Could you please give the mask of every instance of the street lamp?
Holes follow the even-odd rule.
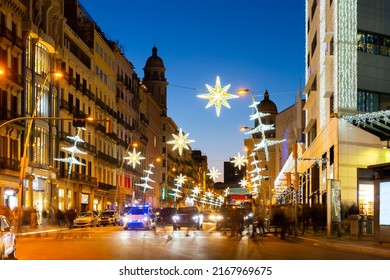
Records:
[[[32,127],[32,125],[36,116],[37,111],[39,103],[44,91],[46,83],[48,82],[51,75],[52,75],[56,78],[59,78],[63,76],[63,74],[59,72],[52,72],[48,74],[47,74],[43,82],[35,102],[35,105],[33,111],[32,110],[31,120],[28,125],[24,144],[23,149],[23,156],[21,157],[19,181],[19,189],[21,189],[23,196],[23,178],[24,178],[26,174],[26,170],[28,166],[27,152],[27,148],[29,144]]]

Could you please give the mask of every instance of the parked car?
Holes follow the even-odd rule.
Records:
[[[10,224],[9,220],[3,215],[0,215],[0,260],[2,260],[6,257],[12,259],[16,258],[16,235],[14,231],[14,227]]]
[[[99,217],[100,219],[100,225],[106,226],[107,225],[111,225],[115,226],[117,225],[121,225],[121,219],[119,213],[115,210],[106,210],[102,211]]]
[[[123,225],[125,230],[130,229],[128,228],[137,229],[155,229],[156,227],[155,216],[152,208],[148,205],[138,205],[140,206],[135,206],[130,209],[124,217],[124,223]]]
[[[214,211],[210,210],[204,210],[206,211],[202,211],[201,213],[203,217],[203,222],[213,223],[216,222],[216,213]]]
[[[177,212],[177,208],[175,207],[165,207],[167,208],[162,208],[157,210],[155,213],[156,217],[156,221],[157,225],[172,225],[173,223],[173,217]]]
[[[92,227],[96,226],[100,226],[100,219],[98,215],[94,212],[92,211],[88,211],[86,212],[81,212],[74,221],[74,227],[85,227],[89,226]]]
[[[202,229],[203,221],[203,217],[200,212],[199,208],[195,206],[184,206],[178,208],[177,212],[173,217],[173,229],[176,230],[180,230],[181,227],[194,227],[199,230]]]

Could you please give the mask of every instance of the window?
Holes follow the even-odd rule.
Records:
[[[363,90],[358,90],[357,97],[357,109],[358,111],[367,112],[376,112],[382,110],[386,110],[389,108],[390,104],[390,94],[385,93],[371,92]]]
[[[334,110],[334,93],[332,93],[331,97],[330,95],[329,104],[329,111],[330,115],[331,115],[335,113]]]
[[[332,146],[331,148],[330,146],[329,155],[329,165],[332,165],[334,162],[334,146]]]

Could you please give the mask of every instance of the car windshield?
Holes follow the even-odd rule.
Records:
[[[197,209],[196,208],[192,208],[190,207],[188,208],[179,208],[177,212],[179,214],[190,214],[197,213]]]
[[[129,212],[130,215],[143,215],[148,213],[148,208],[132,208]]]
[[[177,210],[175,209],[177,208],[164,208],[166,209],[162,209],[160,210],[160,214],[167,215],[171,214],[175,214]]]
[[[85,212],[83,213],[82,213],[78,216],[81,217],[88,217],[92,216],[92,213]]]
[[[101,215],[106,216],[114,216],[114,212],[110,211],[106,211],[101,213],[103,214]]]

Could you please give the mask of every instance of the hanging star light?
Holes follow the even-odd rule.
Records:
[[[228,186],[224,191],[224,196],[228,196],[226,195],[230,194],[230,189]]]
[[[234,163],[234,167],[238,167],[239,170],[241,170],[241,166],[245,166],[245,164],[246,164],[248,160],[245,157],[245,155],[243,156],[242,157],[238,151],[238,156],[233,158],[235,159],[231,160],[232,163]]]
[[[124,160],[128,160],[128,165],[132,164],[132,167],[135,168],[136,166],[136,164],[140,164],[140,160],[144,159],[146,158],[141,156],[141,152],[136,153],[136,148],[133,148],[133,152],[128,152],[128,156],[123,158]]]
[[[199,187],[200,186],[196,186],[192,191],[194,196],[198,196],[200,194],[201,190]]]
[[[174,146],[172,150],[178,149],[179,151],[179,155],[182,155],[183,148],[188,150],[189,148],[187,144],[194,142],[196,141],[192,140],[187,139],[187,138],[189,135],[189,133],[185,134],[183,134],[182,130],[180,127],[178,135],[172,134],[172,135],[174,138],[175,139],[167,142],[169,144],[173,144]]]
[[[182,186],[185,182],[187,180],[185,175],[181,175],[183,174],[181,173],[176,177],[178,178],[173,179],[176,181],[176,185],[178,185]]]
[[[247,178],[242,178],[244,179],[240,180],[239,185],[242,187],[240,188],[244,188],[250,183],[245,179]]]
[[[208,171],[210,172],[206,174],[210,177],[208,178],[212,179],[215,182],[217,178],[218,178],[221,173],[217,171],[219,170],[214,168],[216,167],[212,167],[212,169]]]
[[[222,87],[221,86],[220,79],[217,75],[215,87],[213,88],[207,84],[206,85],[207,88],[209,92],[210,93],[197,95],[197,97],[210,100],[206,106],[206,109],[214,105],[216,110],[217,117],[221,116],[220,115],[221,106],[223,105],[228,108],[230,109],[230,104],[226,101],[229,99],[237,98],[240,96],[232,94],[226,92],[230,89],[230,84],[226,86]]]

